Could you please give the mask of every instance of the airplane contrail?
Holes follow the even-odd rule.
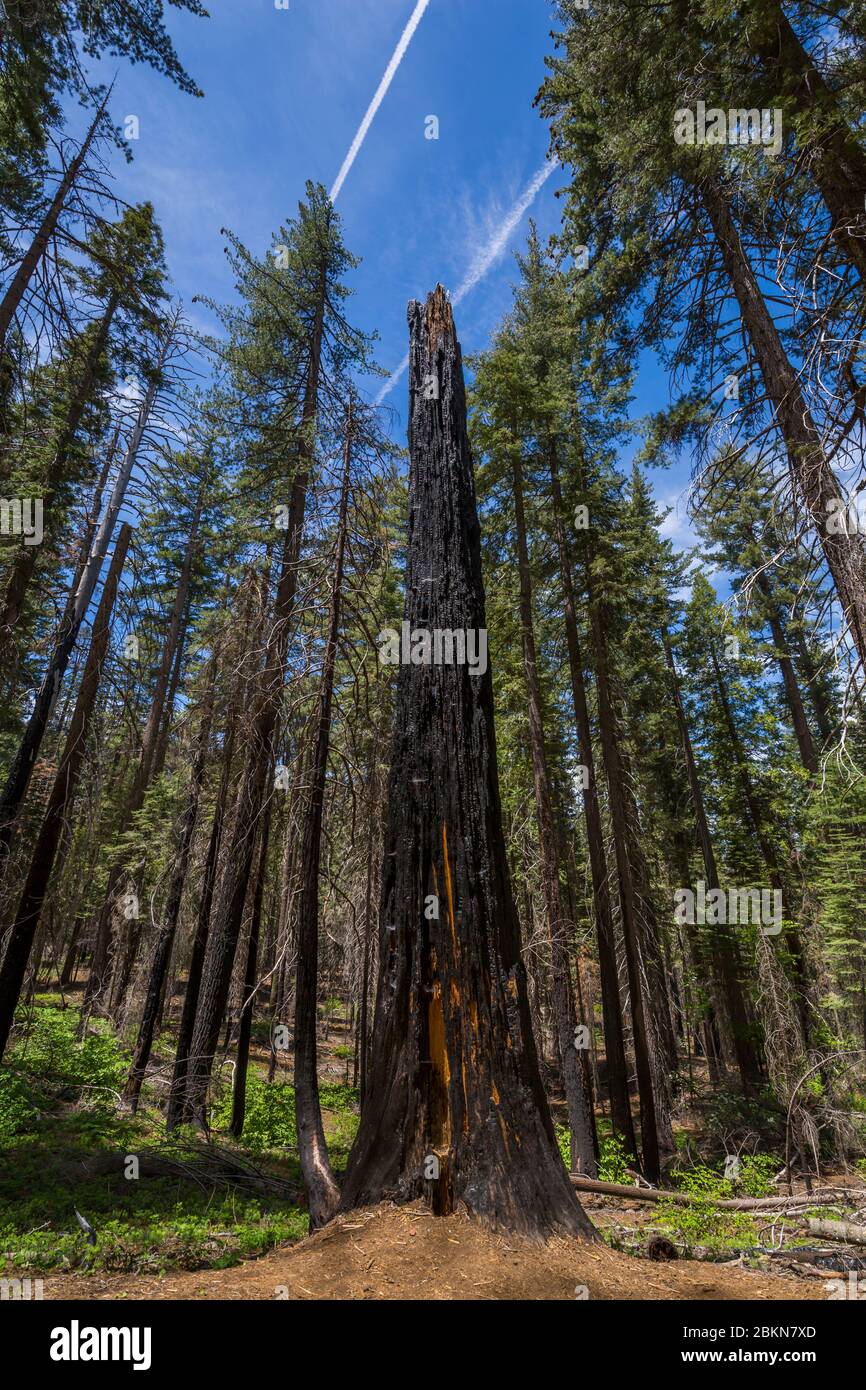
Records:
[[[377,89],[354,138],[331,190],[330,195],[331,203],[335,202],[373,121],[428,5],[431,0],[417,0],[414,10],[403,32]]]
[[[487,273],[506,247],[511,236],[526,212],[551,174],[559,167],[558,161],[545,161],[514,205],[496,233],[481,251],[477,253],[472,265],[451,298],[452,305],[457,306]],[[408,367],[408,352],[402,362],[383,385],[374,401],[378,405],[398,382]]]

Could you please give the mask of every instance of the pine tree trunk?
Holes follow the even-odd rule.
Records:
[[[44,256],[68,196],[74,185],[95,136],[107,105],[109,91],[101,103],[80,148],[63,175],[50,205],[36,233],[6,291],[0,304],[0,353],[4,351],[7,334],[29,284]]]
[[[167,630],[163,642],[156,680],[143,733],[139,757],[131,789],[124,809],[120,816],[117,834],[122,834],[143,805],[148,789],[158,772],[155,757],[165,709],[169,679],[177,651],[182,644],[182,625],[188,606],[192,566],[198,542],[198,532],[203,500],[201,491],[195,506]],[[136,958],[142,930],[140,918],[134,918],[128,936],[116,940],[109,981],[110,1009],[116,1021],[120,1017]],[[115,891],[124,871],[124,862],[118,859],[110,870],[106,890],[106,912],[111,915]]]
[[[266,790],[266,779],[273,764],[274,741],[282,696],[289,639],[295,607],[295,598],[318,400],[326,284],[326,266],[321,266],[319,298],[309,346],[309,367],[299,434],[299,454],[292,486],[289,514],[273,617],[254,707],[248,759],[239,790],[238,811],[226,851],[218,912],[210,929],[187,1077],[188,1109],[197,1116],[203,1115],[213,1058],[226,1005],[252,865],[257,826]]]
[[[29,720],[9,772],[0,803],[0,883],[5,873],[14,828],[70,657],[93,595],[128,486],[141,443],[159,388],[160,375],[172,340],[170,332],[163,339],[151,381],[139,408],[138,416],[114,488],[68,614],[68,620],[60,631],[34,702]]]
[[[0,1059],[5,1050],[34,938],[39,922],[67,810],[73,799],[87,743],[90,722],[108,649],[111,617],[120,575],[128,548],[131,532],[127,523],[122,524],[95,619],[91,643],[72,720],[41,828],[35,845],[14,921],[8,935],[0,976]]]
[[[863,212],[866,195],[866,155],[841,114],[837,98],[801,43],[778,0],[759,0],[756,12],[748,16],[750,40],[772,82],[783,83],[782,94],[786,119],[822,115],[820,137],[803,148],[803,161],[818,188],[831,217],[833,237],[842,253],[857,270],[862,284],[866,287],[866,217]]]
[[[624,782],[608,668],[607,640],[600,603],[589,590],[589,602],[594,654],[602,753],[607,781],[619,885],[622,928],[628,976],[634,1050],[640,1108],[642,1163],[644,1174],[650,1182],[658,1183],[661,1173],[660,1165],[657,1067],[646,1009],[646,987],[640,949],[640,933],[631,864],[631,835],[622,794]]]
[[[575,1198],[556,1147],[531,1030],[525,972],[520,956],[519,926],[509,879],[498,786],[491,672],[475,674],[458,662],[402,665],[399,677],[388,799],[381,905],[379,978],[366,1102],[343,1189],[341,1209],[429,1193],[434,1212],[447,1213],[458,1204],[493,1225],[537,1235],[557,1230],[594,1238],[594,1230]],[[410,516],[405,615],[410,630],[486,633],[478,519],[468,439],[462,364],[449,302],[440,286],[425,304],[410,303]]]
[[[117,307],[118,299],[116,295],[110,298],[81,368],[79,376],[60,435],[41,485],[43,508],[48,515],[65,477],[70,454],[86,408],[92,398],[95,376],[107,343],[111,322]],[[20,618],[37,563],[39,547],[21,544],[7,576],[0,615],[0,634],[5,642],[10,641]]]
[[[860,536],[829,532],[828,522],[840,497],[840,485],[824,449],[818,430],[802,392],[796,371],[787,356],[734,223],[725,187],[718,177],[708,176],[701,185],[704,205],[763,378],[786,449],[793,487],[809,512],[846,617],[852,640],[862,665],[866,670],[866,558]]]
[[[258,859],[254,880],[253,898],[243,982],[243,997],[239,1017],[235,1068],[233,1080],[233,1101],[229,1132],[238,1140],[243,1133],[246,1107],[246,1086],[249,1063],[249,1053],[258,980],[257,972],[258,948],[270,834],[270,826],[273,802],[272,797],[266,803],[260,836]]]
[[[605,1053],[613,1130],[623,1139],[626,1152],[636,1156],[637,1146],[628,1088],[628,1073],[616,958],[615,936],[608,883],[606,858],[592,743],[592,736],[578,631],[572,569],[563,524],[563,506],[555,447],[551,441],[548,451],[555,531],[564,601],[564,615],[573,706],[578,733],[581,762],[587,775],[582,797],[592,880],[601,984]]]
[[[752,1036],[752,1031],[739,978],[741,966],[739,949],[727,926],[719,925],[717,931],[711,934],[710,956],[729,1019],[733,1045],[744,1093],[751,1094],[761,1085],[761,1071]],[[712,840],[673,656],[668,638],[664,633],[663,641],[673,694],[699,842],[704,863],[708,889],[716,890],[720,887]]]
[[[245,686],[243,674],[239,670],[230,699],[222,753],[222,769],[213,816],[196,923],[180,1021],[178,1028],[177,1045],[167,1112],[167,1128],[172,1128],[191,1117],[185,1107],[186,1093],[186,1079],[209,931],[209,925],[218,876],[219,859],[234,763],[234,753]],[[250,631],[250,611],[248,607],[243,628],[245,645]],[[247,586],[252,589],[252,572],[249,573]]]
[[[210,682],[203,709],[191,779],[179,832],[176,859],[165,903],[163,920],[156,940],[140,1025],[123,1097],[135,1112],[151,1051],[156,1024],[162,1002],[179,916],[196,824],[210,741],[216,673],[216,655],[211,662]]]
[[[551,955],[552,1001],[559,1065],[562,1074],[569,1119],[572,1171],[591,1177],[597,1177],[594,1120],[577,1051],[576,1023],[569,948],[559,880],[560,867],[545,744],[541,691],[538,673],[521,465],[516,456],[512,465],[512,491],[515,515],[519,584],[519,606],[524,673],[527,695],[528,722],[547,929]]]
[[[818,774],[818,762],[795,670],[789,652],[781,609],[775,602],[765,575],[758,574],[758,585],[766,601],[767,617],[773,640],[776,658],[783,678],[784,688],[802,764],[812,779]]]
[[[294,1080],[299,1156],[308,1203],[311,1231],[331,1219],[339,1202],[339,1190],[329,1162],[320,1105],[317,1070],[317,1040],[319,876],[326,775],[330,743],[335,665],[340,628],[352,444],[354,428],[351,399],[347,411],[341,491],[328,625],[319,688],[317,716],[306,802],[301,857],[294,1033]]]

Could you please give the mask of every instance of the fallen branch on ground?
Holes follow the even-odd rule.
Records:
[[[571,1174],[571,1182],[577,1189],[609,1196],[617,1196],[636,1201],[669,1201],[681,1205],[690,1205],[710,1203],[722,1209],[735,1210],[787,1209],[793,1206],[818,1206],[828,1200],[840,1201],[863,1195],[864,1189],[833,1189],[773,1198],[752,1198],[724,1199],[673,1191],[633,1187],[628,1185],[603,1182]]]

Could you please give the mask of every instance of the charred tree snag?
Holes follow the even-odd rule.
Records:
[[[407,1201],[426,1193],[439,1214],[461,1207],[492,1225],[541,1237],[556,1230],[594,1239],[594,1229],[574,1197],[555,1142],[531,1030],[527,987],[503,836],[496,764],[492,679],[487,663],[423,662],[402,665],[397,694],[380,907],[378,990],[365,1104],[342,1195],[342,1210],[387,1199]],[[449,302],[440,285],[425,303],[410,303],[410,509],[404,621],[421,633],[478,634],[486,632],[478,518],[466,424],[462,363]]]

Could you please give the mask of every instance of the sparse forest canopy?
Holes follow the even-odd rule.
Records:
[[[549,134],[549,174],[560,194],[550,235],[522,204],[454,295],[434,284],[408,305],[407,362],[386,382],[371,327],[351,297],[367,274],[339,194],[393,76],[382,82],[332,192],[312,178],[284,191],[285,214],[264,242],[243,227],[213,229],[232,288],[180,301],[159,198],[125,199],[118,175],[131,153],[104,60],[196,102],[195,50],[176,51],[172,21],[214,23],[198,0],[118,4],[110,0],[4,0],[0,29],[0,1158],[0,1275],[72,1270],[81,1297],[94,1270],[135,1282],[156,1269],[231,1271],[324,1226],[382,1242],[416,1239],[419,1270],[463,1230],[483,1297],[523,1296],[521,1278],[560,1288],[537,1249],[556,1234],[563,1279],[645,1297],[638,1260],[750,1258],[769,1284],[812,1255],[806,1280],[866,1267],[866,415],[866,22],[859,3],[557,3],[531,120]],[[511,237],[499,322],[480,336],[471,295]],[[285,1278],[320,1297],[330,1277],[310,1243]],[[489,1242],[514,1239],[526,1262],[509,1285]],[[396,1296],[366,1274],[342,1296]],[[718,1296],[767,1297],[748,1277],[731,1292]],[[388,406],[393,390],[408,404],[404,430]]]

